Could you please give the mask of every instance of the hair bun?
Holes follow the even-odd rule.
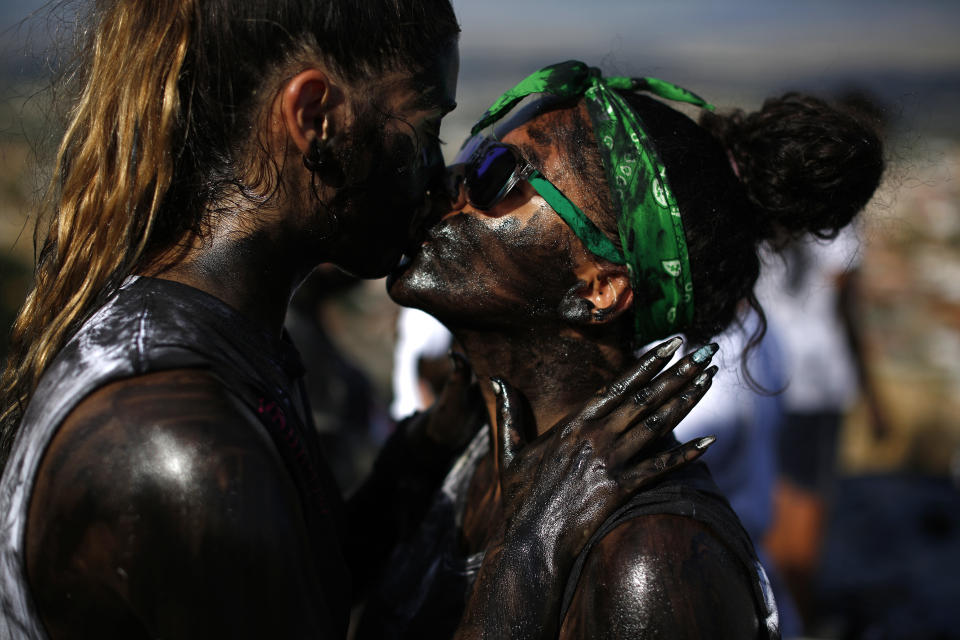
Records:
[[[727,115],[705,114],[702,124],[718,138],[728,150],[750,201],[758,208],[757,215],[762,233],[769,238],[785,232],[793,237],[807,232],[823,237],[833,237],[865,206],[879,184],[884,168],[882,144],[875,130],[850,112],[834,108],[819,98],[789,92],[781,97],[768,99],[760,111],[747,114],[737,111]]]

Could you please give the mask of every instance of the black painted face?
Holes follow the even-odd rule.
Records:
[[[585,250],[560,217],[527,182],[521,182],[500,202],[489,211],[478,210],[468,203],[463,193],[450,212],[429,230],[426,240],[408,264],[395,270],[388,281],[389,294],[398,303],[423,309],[454,328],[484,328],[527,325],[541,327],[550,322],[562,323],[565,309],[571,304],[571,293],[581,285],[574,271]],[[504,136],[503,141],[518,146],[528,158],[540,157],[544,174],[566,192],[574,187],[556,150],[552,148],[536,124],[548,114],[516,128]]]
[[[345,152],[353,157],[344,164],[364,165],[353,172],[363,174],[363,179],[350,182],[337,192],[329,206],[337,215],[338,249],[331,261],[361,277],[383,277],[396,265],[408,241],[415,218],[425,207],[427,191],[433,182],[442,180],[443,164],[438,135],[442,117],[454,108],[459,59],[455,41],[445,54],[437,58],[434,65],[414,76],[408,74],[384,83],[383,96],[359,115],[358,130],[351,144],[363,147],[362,155],[348,148]]]

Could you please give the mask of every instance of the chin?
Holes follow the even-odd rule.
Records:
[[[393,301],[402,306],[416,308],[432,314],[439,310],[436,301],[438,290],[442,297],[449,296],[446,286],[438,285],[438,281],[423,269],[420,252],[412,257],[404,255],[387,276],[386,285],[388,294]]]
[[[386,280],[387,293],[392,300],[398,304],[405,306],[416,306],[409,290],[410,278],[413,274],[409,274],[412,261],[408,256],[403,255],[400,260],[389,273]]]

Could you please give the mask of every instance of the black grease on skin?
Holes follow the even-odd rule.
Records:
[[[335,225],[327,237],[335,237],[338,241],[329,247],[331,260],[352,273],[365,277],[383,276],[394,266],[399,258],[416,209],[423,201],[423,193],[428,177],[427,168],[419,166],[415,169],[407,168],[417,164],[418,144],[407,133],[395,133],[384,136],[382,119],[380,125],[364,132],[349,146],[372,153],[373,162],[362,169],[355,166],[351,151],[344,151],[348,175],[355,175],[361,171],[364,177],[353,180],[338,190],[324,207],[328,217],[336,211]]]
[[[684,629],[683,637],[757,638],[757,623],[741,569],[734,555],[703,525],[689,518],[663,514],[627,522],[591,550],[591,559],[580,578],[581,582],[596,585],[592,593],[588,590],[579,590],[563,623],[561,638],[597,637],[612,633],[614,637],[678,637],[677,629]],[[613,597],[595,598],[597,591]],[[623,563],[623,556],[632,557],[632,562]]]
[[[569,239],[562,226],[543,224],[556,218],[556,213],[545,204],[525,222],[509,217],[497,218],[473,214],[454,215],[440,222],[428,233],[428,241],[406,269],[391,282],[390,294],[400,303],[425,309],[447,324],[462,343],[470,343],[469,356],[481,378],[485,373],[480,362],[496,358],[499,367],[491,373],[501,374],[517,386],[528,386],[531,370],[539,372],[536,384],[540,394],[546,397],[588,395],[603,384],[601,378],[609,374],[611,366],[596,345],[567,334],[573,319],[579,325],[589,314],[576,295],[583,285],[573,274],[569,253]]]
[[[592,302],[584,298],[579,294],[582,289],[582,285],[573,285],[565,294],[558,308],[558,312],[561,318],[572,324],[586,324],[596,312]]]
[[[415,208],[421,203],[426,167],[399,171],[408,164],[416,164],[416,144],[407,132],[384,135],[386,116],[364,111],[358,114],[359,124],[345,138],[344,148],[332,161],[341,163],[353,178],[345,185],[335,191],[327,203],[317,201],[312,194],[303,195],[302,211],[274,225],[258,225],[256,221],[244,221],[231,230],[228,221],[200,241],[203,247],[159,275],[173,279],[185,274],[187,282],[217,297],[270,331],[279,333],[292,291],[320,261],[330,261],[359,276],[380,277],[398,262]]]
[[[592,330],[582,322],[593,311],[589,302],[576,299],[581,284],[572,272],[569,239],[573,235],[564,225],[533,226],[545,223],[544,212],[556,219],[556,213],[544,206],[524,224],[498,224],[471,211],[447,218],[431,234],[430,241],[391,285],[390,294],[402,303],[423,308],[447,323],[465,350],[480,380],[496,374],[520,390],[530,403],[541,430],[554,424],[554,418],[578,410],[592,393],[611,382],[633,359],[621,329],[602,324]],[[560,637],[598,637],[614,628],[639,630],[672,638],[676,631],[699,627],[717,633],[736,628],[739,632],[756,622],[739,567],[731,571],[715,571],[708,576],[688,574],[678,583],[667,565],[645,566],[647,555],[665,547],[680,566],[692,567],[685,540],[701,534],[695,521],[683,518],[679,530],[659,541],[648,536],[645,520],[636,520],[627,533],[633,534],[633,546],[610,545],[597,547],[604,556],[593,579],[580,581],[593,587],[578,590],[579,605],[576,600],[568,618],[573,633]],[[489,548],[500,531],[492,523],[502,512],[502,497],[496,490],[497,477],[491,460],[479,465],[471,485],[461,538],[468,551]],[[535,145],[518,144],[528,159],[562,190],[571,182],[547,171]],[[636,586],[616,579],[641,572],[649,578],[640,606],[628,600]],[[551,123],[525,127],[529,138],[544,148],[554,144],[547,132]],[[718,608],[734,610],[739,618],[728,625],[710,623]],[[672,605],[674,597],[710,605],[693,611]],[[518,206],[533,196],[528,185],[510,195]],[[508,596],[503,602],[504,615],[523,604]],[[565,532],[529,531],[535,538],[550,539]],[[521,576],[532,569],[521,561],[509,569]],[[573,478],[552,479],[559,490]],[[568,509],[549,500],[543,509]],[[566,519],[557,517],[543,527],[557,526]],[[728,606],[736,599],[748,609]],[[664,584],[683,585],[673,593]],[[579,194],[572,191],[566,195],[576,202]],[[587,493],[592,489],[584,485],[576,494]],[[716,538],[710,538],[713,546],[722,546]],[[612,585],[604,594],[601,585]]]
[[[320,583],[302,579],[311,563],[309,550],[295,560],[301,573],[290,571],[290,541],[299,511],[295,494],[273,493],[263,486],[265,449],[261,432],[237,419],[234,402],[213,377],[199,370],[165,372],[116,384],[116,391],[91,395],[83,410],[73,414],[52,444],[32,498],[28,527],[27,568],[38,606],[52,637],[128,637],[240,635],[277,627],[272,615],[228,616],[238,602],[247,602],[256,585],[297,583],[303,587],[302,599],[315,607],[315,619],[326,619],[326,628],[335,628],[326,605],[350,577],[332,568]],[[284,592],[261,594],[262,612],[289,610]],[[237,553],[254,540],[262,557],[278,561],[249,560],[239,566]],[[245,581],[222,579],[224,567],[242,566]],[[326,539],[315,544],[336,545],[335,532],[331,528]],[[197,606],[223,615],[195,616]],[[225,535],[240,523],[245,529]],[[289,621],[293,628],[308,622]],[[240,619],[247,628],[235,628]]]
[[[542,222],[555,214],[545,206],[527,221],[462,214],[442,220],[428,232],[427,241],[408,268],[391,282],[390,294],[403,303],[415,306],[428,306],[437,317],[468,326],[477,321],[483,327],[501,326],[503,322],[519,325],[518,316],[547,320],[552,316],[562,295],[577,282],[569,276],[570,261],[560,256],[566,253],[567,239],[545,228]]]

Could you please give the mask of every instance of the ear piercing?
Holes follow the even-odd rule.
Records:
[[[342,187],[346,181],[346,177],[340,164],[334,155],[332,146],[329,140],[321,140],[315,137],[310,143],[308,150],[303,156],[304,166],[327,184],[335,188]]]

